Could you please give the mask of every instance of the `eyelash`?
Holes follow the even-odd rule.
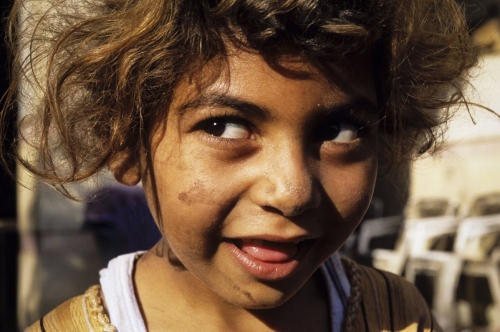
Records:
[[[335,118],[330,118],[326,117],[321,120],[321,125],[316,126],[313,132],[313,141],[320,141],[327,142],[332,144],[341,145],[348,145],[353,142],[344,143],[346,142],[339,142],[327,140],[318,140],[314,137],[314,133],[319,133],[323,129],[336,125],[346,124],[354,127],[356,132],[358,136],[355,140],[359,138],[365,138],[362,136],[365,136],[370,127],[370,122],[363,118],[357,117],[352,114],[348,114],[340,116],[335,116]]]
[[[229,146],[235,146],[248,141],[248,139],[228,138],[212,135],[205,131],[208,125],[215,122],[234,123],[244,126],[252,133],[256,131],[256,128],[250,122],[243,118],[229,113],[225,113],[218,115],[214,115],[210,113],[203,119],[198,122],[194,129],[195,130],[204,132],[204,138],[212,143]],[[346,124],[354,127],[358,136],[356,139],[351,142],[340,142],[325,140],[322,142],[343,146],[347,146],[360,139],[364,138],[371,125],[370,121],[356,116],[351,113],[328,119],[328,117],[324,118],[320,121],[323,124],[314,126],[312,137],[313,141],[317,141],[314,137],[314,133],[319,131],[324,127],[342,124]]]
[[[246,127],[251,132],[255,132],[255,127],[248,121],[243,118],[228,113],[224,113],[220,115],[214,115],[210,113],[205,119],[200,120],[193,130],[204,131],[210,123],[217,122],[234,123],[242,125]],[[243,141],[247,141],[247,139],[227,138],[212,135],[206,132],[205,133],[205,137],[209,142],[223,145],[234,146],[239,144]]]

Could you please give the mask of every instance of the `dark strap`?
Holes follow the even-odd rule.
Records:
[[[40,327],[42,332],[47,332],[44,327],[43,321],[44,317],[43,315],[40,319]]]
[[[364,303],[363,298],[361,298],[361,305],[363,320],[365,327],[365,331],[368,332],[369,332],[369,326],[367,320],[365,304]]]
[[[430,332],[433,332],[434,330],[434,315],[433,317],[432,312],[429,306],[427,306],[427,308],[429,312],[431,324],[431,327]]]
[[[385,282],[388,295],[389,308],[390,320],[391,332],[394,332],[394,324],[393,309],[392,298],[392,294],[388,278],[387,277],[384,273],[377,269],[375,269],[383,278]]]

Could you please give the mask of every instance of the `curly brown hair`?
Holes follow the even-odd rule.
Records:
[[[347,58],[354,53],[371,52],[375,70],[381,120],[380,125],[381,151],[390,165],[403,165],[422,153],[435,151],[440,145],[443,125],[448,121],[452,106],[465,101],[462,93],[468,69],[476,64],[476,54],[469,37],[463,13],[454,0],[147,0],[85,0],[79,1],[47,0],[48,8],[41,15],[30,14],[30,8],[40,2],[35,0],[16,0],[11,16],[12,40],[16,56],[13,75],[14,79],[9,106],[21,93],[18,83],[26,79],[43,91],[41,100],[33,109],[34,122],[29,121],[30,135],[23,135],[37,147],[39,154],[33,161],[19,157],[21,164],[46,181],[56,186],[85,179],[101,170],[120,152],[126,152],[137,158],[142,152],[150,150],[151,130],[159,118],[165,118],[173,92],[181,78],[195,75],[209,62],[227,57],[228,43],[259,52],[271,64],[276,64],[282,56],[300,56],[318,65]]]

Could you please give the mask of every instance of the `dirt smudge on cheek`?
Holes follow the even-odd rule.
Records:
[[[178,199],[183,202],[187,204],[187,205],[191,205],[192,203],[192,201],[188,193],[189,192],[183,192],[178,195]]]
[[[189,190],[181,192],[178,196],[178,199],[184,203],[189,206],[195,204],[212,204],[216,202],[214,198],[210,194],[201,180],[196,180]]]

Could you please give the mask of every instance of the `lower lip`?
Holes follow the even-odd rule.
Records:
[[[303,256],[304,248],[299,247],[295,256],[290,260],[283,262],[276,263],[272,262],[264,262],[257,259],[241,250],[238,246],[230,242],[224,242],[229,251],[246,272],[258,279],[272,281],[286,278],[292,274],[298,268],[300,261],[300,257]]]

